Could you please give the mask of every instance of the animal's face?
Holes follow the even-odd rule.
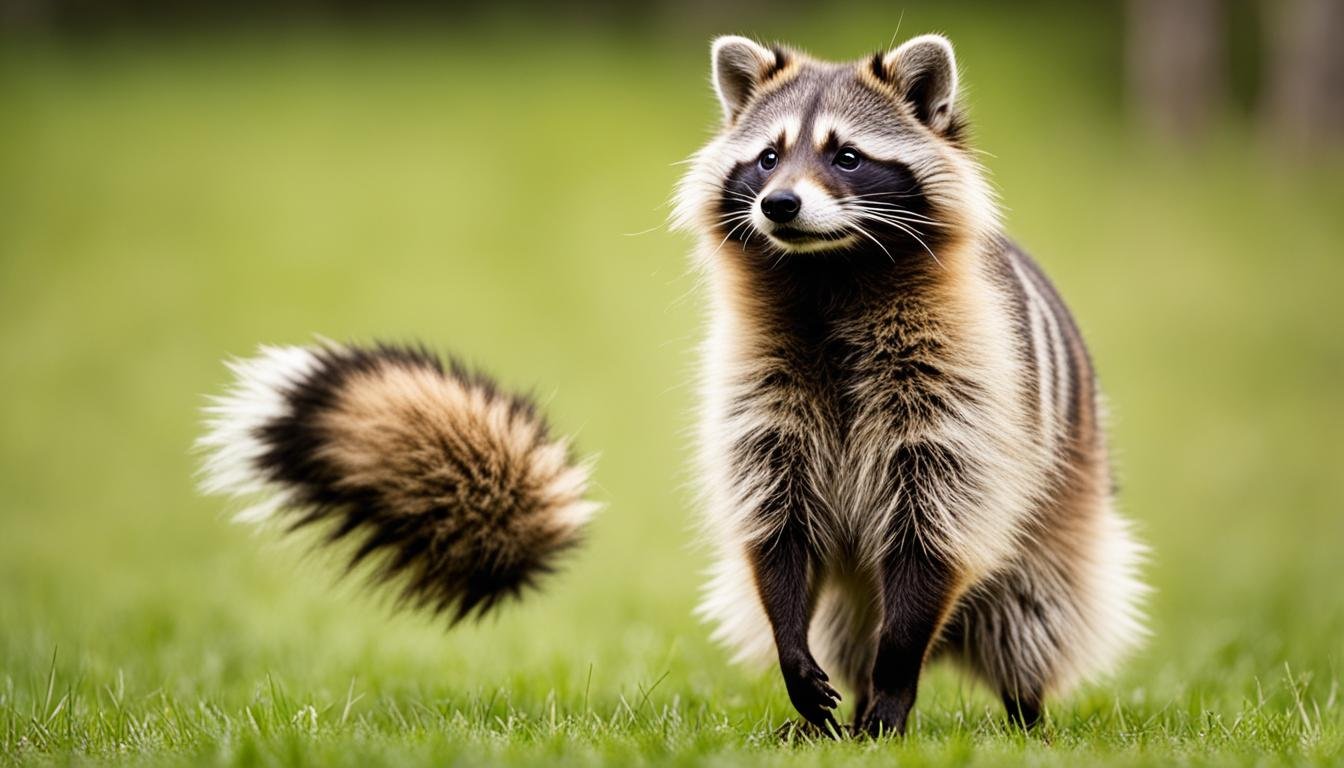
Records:
[[[763,47],[742,37],[719,37],[712,50],[714,84],[725,114],[721,133],[696,156],[678,194],[678,220],[720,241],[737,240],[748,252],[807,253],[866,249],[895,258],[903,253],[928,251],[949,229],[992,216],[979,176],[961,145],[962,120],[955,103],[957,76],[951,45],[941,37],[924,35],[892,51],[849,64],[821,63],[795,51]]]

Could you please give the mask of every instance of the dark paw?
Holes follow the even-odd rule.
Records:
[[[1018,698],[1004,694],[1004,704],[1010,720],[1013,724],[1025,730],[1032,730],[1040,722],[1040,706],[1033,698]]]
[[[889,736],[899,736],[904,735],[912,702],[906,702],[892,695],[875,694],[862,718],[856,722],[856,730],[874,738]]]
[[[838,706],[841,696],[828,684],[828,677],[809,655],[789,660],[781,660],[781,669],[791,701],[798,712],[805,720],[824,731],[829,730],[839,733],[832,711]]]

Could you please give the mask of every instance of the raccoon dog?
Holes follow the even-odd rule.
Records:
[[[830,727],[840,698],[825,669],[854,694],[856,728],[871,734],[904,732],[924,663],[937,655],[956,659],[1000,693],[1011,717],[1026,726],[1036,722],[1044,699],[1109,668],[1141,637],[1139,562],[1142,549],[1113,505],[1100,395],[1084,342],[1068,310],[1037,264],[1003,234],[991,192],[968,147],[953,49],[943,36],[926,35],[854,63],[830,63],[735,36],[716,39],[712,51],[713,83],[723,110],[722,129],[695,157],[677,192],[676,222],[700,236],[697,261],[710,287],[710,314],[704,350],[699,468],[715,562],[701,611],[741,659],[777,659],[793,705],[808,722]]]

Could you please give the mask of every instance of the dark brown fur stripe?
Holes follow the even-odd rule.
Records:
[[[872,56],[869,62],[870,71],[877,80],[885,83],[888,79],[888,75],[884,63],[884,58],[885,52],[881,51],[877,51]]]
[[[1076,450],[1093,445],[1096,419],[1095,408],[1092,399],[1094,374],[1082,335],[1073,317],[1051,281],[1031,257],[1014,246],[1012,253],[1047,304],[1046,309],[1051,312],[1061,337],[1053,342],[1062,344],[1066,357],[1069,385],[1065,410],[1061,415],[1065,420],[1070,447]]]
[[[761,79],[762,83],[766,82],[786,68],[790,60],[788,52],[783,48],[777,45],[773,45],[770,49],[773,56],[773,65],[766,71],[762,75]]]
[[[1035,423],[1039,424],[1038,404],[1040,393],[1040,374],[1037,363],[1037,352],[1031,328],[1029,299],[1012,266],[1012,261],[1016,258],[1012,252],[1014,246],[1006,240],[1001,242],[1000,251],[991,258],[995,277],[1010,298],[1014,334],[1020,344],[1023,355],[1022,361],[1025,371],[1024,404],[1029,412],[1035,416]]]

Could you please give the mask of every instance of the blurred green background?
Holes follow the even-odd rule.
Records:
[[[440,15],[152,25],[116,19],[93,30],[14,26],[0,40],[0,757],[5,761],[198,761],[233,764],[760,762],[774,764],[997,762],[1334,762],[1344,747],[1340,667],[1344,660],[1344,309],[1344,156],[1336,147],[1291,147],[1267,132],[1254,110],[1256,17],[1237,5],[1225,105],[1198,137],[1167,140],[1146,131],[1127,97],[1123,7],[1109,5],[755,6],[581,22],[563,13],[477,12],[468,21]],[[824,57],[849,58],[884,47],[896,39],[938,29],[956,43],[981,156],[1001,193],[1010,230],[1052,273],[1087,334],[1111,403],[1123,506],[1152,547],[1152,643],[1117,678],[1054,704],[1046,738],[1004,730],[994,700],[948,669],[930,676],[906,743],[782,744],[771,734],[792,712],[776,676],[734,669],[690,615],[705,558],[696,547],[687,461],[701,295],[688,268],[689,240],[666,232],[667,200],[683,159],[707,138],[719,114],[707,81],[709,36],[729,31],[787,40]],[[600,453],[597,496],[607,504],[588,545],[546,591],[480,625],[450,632],[423,617],[403,616],[344,581],[334,559],[229,525],[225,505],[193,493],[198,409],[228,378],[220,360],[267,343],[307,343],[316,334],[339,339],[426,340],[537,394],[584,452]]]

